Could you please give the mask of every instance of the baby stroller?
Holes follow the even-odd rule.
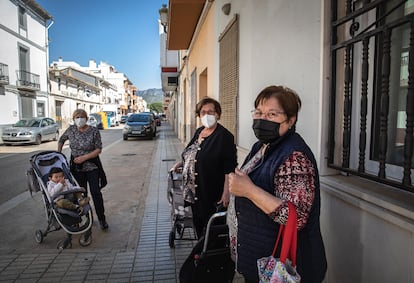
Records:
[[[72,248],[72,235],[80,234],[79,243],[82,246],[87,246],[91,244],[92,238],[91,234],[92,220],[92,212],[89,204],[85,205],[81,214],[76,211],[64,209],[57,207],[54,201],[58,196],[79,192],[85,192],[85,189],[80,187],[71,173],[67,163],[66,157],[62,153],[55,151],[46,151],[33,155],[30,159],[30,167],[27,172],[28,182],[30,192],[35,191],[41,191],[47,220],[47,228],[44,230],[36,230],[35,235],[36,242],[40,244],[49,232],[53,232],[62,229],[67,233],[67,237],[57,243],[57,249]],[[49,195],[47,188],[47,182],[49,178],[49,172],[52,167],[59,167],[63,169],[64,175],[73,185],[79,187],[68,191],[63,192],[53,196]]]
[[[172,229],[169,235],[169,245],[171,248],[175,247],[175,240],[197,240],[193,223],[192,211],[190,206],[185,207],[184,203],[182,187],[182,178],[181,169],[176,172],[170,170],[168,177],[168,183],[167,198],[171,206]],[[185,231],[189,228],[193,229],[191,231]],[[184,236],[186,232],[187,232],[187,237]]]
[[[200,238],[183,264],[179,272],[180,283],[207,283],[211,282],[220,283],[225,283],[232,282],[235,271],[235,264],[231,258],[230,254],[229,239],[229,231],[226,222],[227,211],[221,211],[212,215],[207,225],[205,235]]]

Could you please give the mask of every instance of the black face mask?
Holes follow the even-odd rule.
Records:
[[[277,140],[280,136],[279,134],[279,130],[281,123],[266,120],[262,119],[254,119],[252,128],[253,128],[255,136],[263,143],[270,143]]]

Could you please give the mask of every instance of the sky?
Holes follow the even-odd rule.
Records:
[[[53,23],[49,29],[49,63],[56,61],[61,57],[63,61],[74,61],[84,67],[88,66],[91,59],[95,60],[97,64],[105,62],[115,67],[118,72],[124,73],[139,90],[143,90],[151,88],[161,88],[160,51],[160,43],[158,26],[159,10],[163,4],[168,4],[168,0],[36,0],[53,18]]]

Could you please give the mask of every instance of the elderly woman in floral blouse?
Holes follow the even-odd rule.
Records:
[[[102,150],[102,143],[99,130],[95,127],[87,125],[87,121],[88,117],[86,111],[82,109],[76,109],[73,114],[74,125],[71,125],[63,134],[60,138],[58,144],[58,151],[61,152],[64,144],[68,139],[70,143],[71,155],[71,172],[81,187],[87,188],[87,183],[89,184],[89,188],[93,201],[98,219],[102,230],[108,230],[108,225],[106,221],[103,199],[99,182],[100,176],[100,169],[98,163],[99,162],[98,157]]]
[[[254,104],[255,108],[252,112],[253,120],[253,130],[258,140],[253,146],[242,167],[229,175],[229,185],[231,194],[235,196],[234,202],[229,207],[229,222],[231,234],[231,243],[236,256],[236,269],[244,278],[244,282],[258,282],[257,259],[271,255],[276,239],[280,224],[286,224],[289,209],[288,202],[292,203],[295,207],[298,215],[297,270],[302,279],[301,283],[312,282],[321,282],[324,278],[327,267],[323,242],[320,231],[320,197],[317,164],[311,151],[305,142],[295,130],[298,113],[301,106],[301,101],[298,95],[290,89],[282,86],[270,86],[259,92]],[[278,252],[275,257],[279,257]]]
[[[194,135],[182,153],[182,161],[177,162],[172,169],[173,170],[183,166],[183,196],[186,203],[192,207],[193,216],[193,220],[197,236],[201,237],[203,234],[209,219],[216,211],[218,205],[220,204],[224,207],[228,207],[229,199],[228,174],[234,171],[237,165],[236,147],[234,141],[234,136],[224,127],[218,121],[222,114],[220,103],[214,99],[209,97],[204,97],[196,104],[196,115],[200,118],[202,125],[196,130]]]

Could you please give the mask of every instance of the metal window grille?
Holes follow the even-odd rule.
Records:
[[[356,175],[396,187],[414,193],[413,178],[414,167],[413,154],[414,98],[414,2],[397,0],[359,0],[332,0],[331,45],[331,74],[328,166],[350,174]]]

